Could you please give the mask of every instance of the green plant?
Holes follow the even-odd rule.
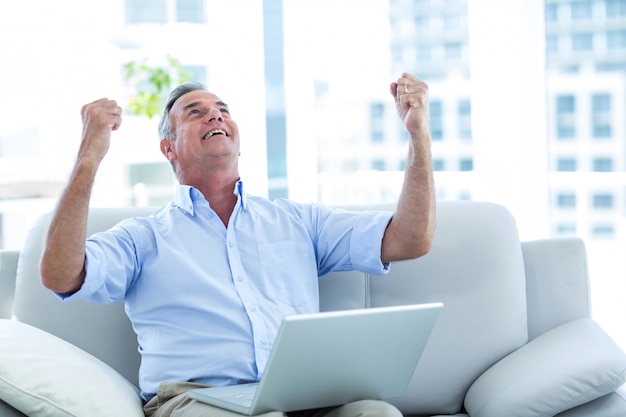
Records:
[[[168,94],[174,84],[182,83],[191,80],[191,74],[187,71],[183,69],[180,63],[177,59],[168,56],[166,62],[166,66],[150,66],[147,59],[136,61],[132,61],[122,64],[122,74],[123,78],[127,83],[131,84],[136,92],[130,99],[126,107],[127,111],[134,115],[143,115],[150,119],[161,112]]]

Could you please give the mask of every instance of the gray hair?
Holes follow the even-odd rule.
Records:
[[[179,98],[188,93],[197,90],[208,91],[204,84],[197,82],[186,82],[186,83],[179,85],[170,92],[159,122],[158,129],[160,139],[175,138],[175,133],[169,115],[169,113],[175,103]]]

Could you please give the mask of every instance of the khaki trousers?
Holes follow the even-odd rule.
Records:
[[[145,417],[241,417],[241,414],[236,413],[193,400],[186,395],[187,390],[207,387],[207,385],[187,382],[179,383],[173,381],[160,384],[157,395],[144,405]],[[383,401],[365,400],[349,403],[344,406],[302,411],[292,413],[272,412],[259,415],[265,417],[393,417],[402,417],[402,413],[393,406]]]

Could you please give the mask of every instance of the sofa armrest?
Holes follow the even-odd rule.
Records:
[[[543,334],[504,358],[491,367],[474,382],[468,391],[465,401],[466,408],[470,415],[479,415],[485,417],[528,417],[554,415],[599,398],[619,389],[626,379],[626,355],[595,321],[587,318],[573,321],[557,327]]]
[[[0,319],[5,318],[11,318],[12,312],[15,289],[17,270],[17,266],[19,255],[19,251],[15,250],[0,250]]]
[[[553,328],[573,320],[591,317],[590,295],[587,256],[584,242],[578,238],[554,238],[522,242],[522,246],[526,279],[527,312],[528,316],[528,337],[532,339]]]

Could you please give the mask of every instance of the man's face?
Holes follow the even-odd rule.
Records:
[[[232,119],[227,105],[219,99],[216,95],[206,91],[198,90],[184,95],[177,100],[170,111],[170,118],[176,137],[165,141],[165,147],[162,142],[162,151],[174,165],[180,170],[198,169],[207,164],[217,167],[222,163],[226,163],[237,160],[240,150],[239,133],[237,125]]]

